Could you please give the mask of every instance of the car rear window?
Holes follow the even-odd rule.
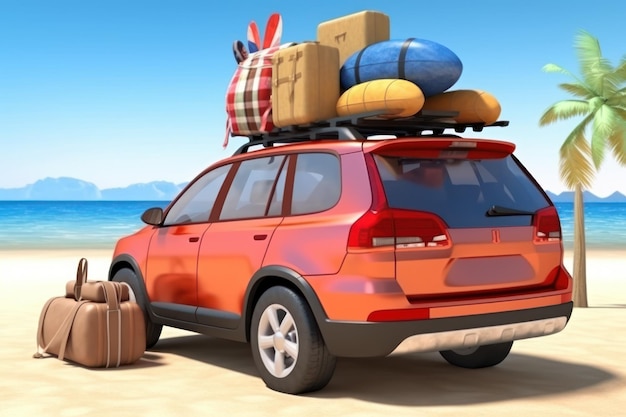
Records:
[[[512,156],[494,159],[422,159],[375,155],[375,160],[384,188],[389,207],[431,212],[437,214],[452,228],[511,226],[529,225],[533,222],[530,214],[522,215],[518,212],[532,213],[550,204],[541,191],[520,166],[518,161]],[[487,211],[494,205],[518,211],[515,215],[497,216],[488,216]]]

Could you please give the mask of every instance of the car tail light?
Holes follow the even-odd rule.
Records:
[[[361,249],[388,246],[394,246],[398,248],[422,248],[445,247],[450,245],[450,240],[445,223],[436,215],[432,213],[401,209],[392,209],[387,206],[384,190],[378,174],[374,159],[371,155],[366,155],[366,162],[368,169],[373,198],[371,208],[352,225],[348,239],[348,247]]]
[[[420,248],[445,247],[450,245],[450,239],[446,231],[445,225],[439,217],[431,213],[398,209],[391,209],[387,208],[380,211],[369,210],[351,226],[347,247],[354,248],[371,248],[385,246],[394,246],[398,248]]]
[[[537,211],[534,216],[533,227],[534,225],[534,243],[541,243],[561,240],[561,228],[557,210],[553,205]]]

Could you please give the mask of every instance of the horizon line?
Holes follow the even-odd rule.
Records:
[[[29,187],[40,181],[49,180],[60,180],[64,179],[83,182],[93,185],[99,191],[115,189],[123,189],[138,185],[145,185],[158,182],[168,183],[179,187],[183,185],[181,189],[193,180],[178,182],[162,179],[151,180],[146,182],[136,182],[123,186],[113,186],[103,188],[93,182],[74,177],[64,176],[57,177],[47,177],[39,179],[25,185],[14,187],[0,187],[0,191],[5,190],[15,190]],[[616,193],[626,197],[626,190],[622,191],[615,189],[613,191],[609,191],[606,195],[597,194],[591,189],[585,189],[583,193],[590,193],[599,198],[606,198],[616,194]],[[559,191],[553,191],[548,188],[540,187],[546,192],[559,196],[564,193],[573,193],[576,191],[564,188]],[[3,201],[18,201],[16,200],[0,200]],[[138,201],[152,201],[150,200],[135,200]],[[119,200],[107,200],[110,201],[121,201]],[[123,201],[132,201],[130,200],[120,200]],[[42,200],[45,201],[53,201],[51,200]],[[58,202],[62,200],[54,200]],[[34,201],[32,200],[24,200],[27,201]],[[79,201],[86,201],[84,200],[76,200]]]

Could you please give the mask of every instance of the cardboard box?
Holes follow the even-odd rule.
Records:
[[[364,11],[320,23],[317,29],[317,39],[321,44],[336,47],[339,51],[339,64],[340,66],[354,53],[371,44],[382,41],[389,40],[390,36],[390,21],[388,16],[380,12],[372,11]]]
[[[336,104],[340,94],[339,71],[339,54],[336,48],[320,44],[316,42],[307,42],[279,50],[274,55],[272,59],[272,117],[274,125],[280,127],[295,125],[301,125],[336,117]]]

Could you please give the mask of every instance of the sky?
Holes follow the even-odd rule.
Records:
[[[207,166],[231,154],[247,138],[231,137],[229,147],[222,149],[225,130],[225,93],[236,66],[232,51],[233,40],[245,40],[248,23],[255,19],[262,34],[269,14],[279,11],[283,18],[283,42],[315,41],[318,23],[362,10],[377,10],[390,16],[392,39],[421,38],[437,42],[451,49],[463,61],[463,73],[452,89],[482,89],[494,95],[502,106],[501,120],[508,120],[511,126],[486,128],[479,136],[516,143],[516,154],[544,188],[557,193],[566,190],[558,175],[559,147],[576,122],[564,121],[544,128],[537,125],[541,114],[556,101],[571,98],[556,85],[572,81],[563,75],[542,72],[544,64],[554,63],[579,73],[573,43],[580,30],[585,30],[599,39],[604,56],[616,65],[626,53],[623,31],[626,2],[611,0],[580,1],[504,1],[500,0],[392,1],[347,0],[285,1],[131,0],[0,0],[0,189],[21,187],[46,177],[72,177],[92,182],[102,189],[158,180],[180,183],[189,181]],[[619,191],[626,195],[626,170],[608,155],[590,190],[601,197]]]

